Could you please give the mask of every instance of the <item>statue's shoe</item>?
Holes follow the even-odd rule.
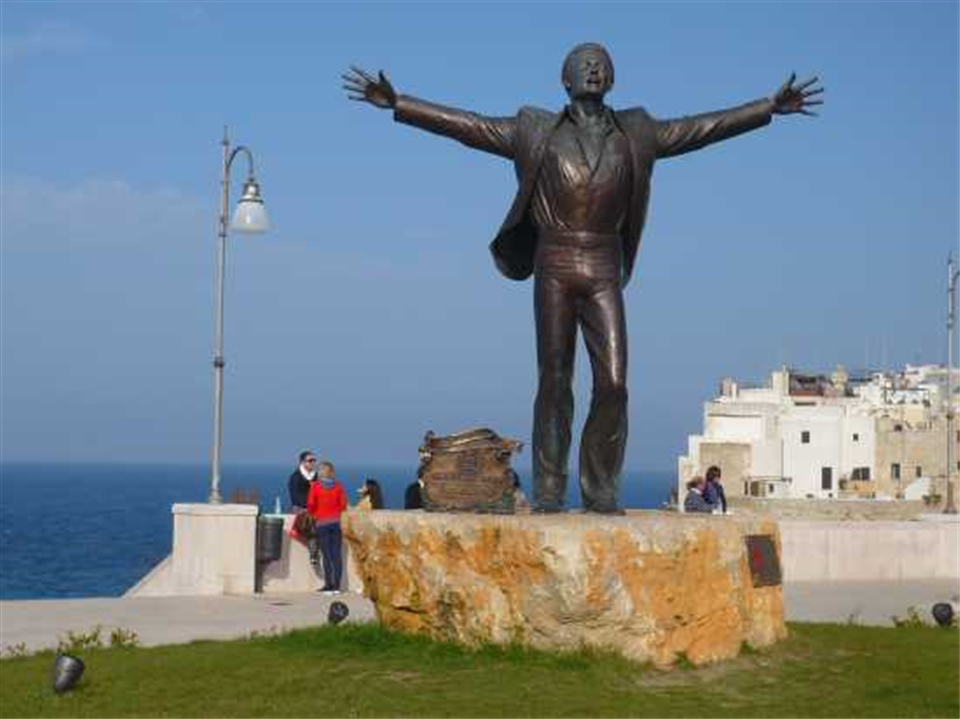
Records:
[[[586,507],[585,510],[588,513],[616,516],[625,516],[626,513],[624,509],[620,508],[616,505],[595,505],[597,506]]]
[[[556,502],[539,502],[534,505],[531,511],[535,514],[556,514],[565,513],[565,510],[561,504]]]

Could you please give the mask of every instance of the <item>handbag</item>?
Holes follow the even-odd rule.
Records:
[[[315,519],[306,511],[301,511],[295,517],[289,531],[291,537],[306,544],[315,536]]]

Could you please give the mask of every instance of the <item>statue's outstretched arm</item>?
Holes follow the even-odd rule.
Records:
[[[770,123],[773,114],[793,114],[816,115],[807,107],[822,104],[822,100],[816,97],[824,91],[822,87],[809,88],[818,81],[815,77],[797,86],[793,84],[796,78],[794,73],[772,98],[766,98],[730,109],[656,122],[657,157],[668,157],[686,153],[764,126]]]
[[[675,156],[696,150],[706,146],[767,125],[771,121],[772,101],[768,99],[762,99],[748,104],[729,109],[672,119],[656,121],[656,154],[658,158]]]
[[[350,99],[366,102],[383,109],[393,109],[395,120],[438,134],[453,138],[470,147],[513,159],[516,130],[516,119],[511,117],[489,117],[428,102],[404,95],[398,95],[383,72],[378,72],[378,78],[373,77],[358,67],[351,67],[350,72],[343,75],[344,85]]]

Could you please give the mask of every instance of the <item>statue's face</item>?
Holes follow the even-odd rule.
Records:
[[[613,85],[613,69],[606,54],[598,49],[588,48],[579,50],[567,60],[565,65],[564,84],[570,99],[587,98],[602,99]]]

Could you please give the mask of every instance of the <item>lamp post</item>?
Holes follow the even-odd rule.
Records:
[[[946,458],[947,462],[945,474],[947,483],[946,492],[946,501],[943,513],[948,514],[957,514],[956,500],[950,479],[953,466],[952,447],[954,442],[953,429],[953,386],[952,379],[954,339],[953,331],[955,323],[956,289],[957,280],[960,275],[960,269],[955,272],[952,251],[948,258],[948,301],[949,305],[947,326],[948,332],[947,390],[946,403],[946,425],[947,429],[946,446]]]
[[[223,372],[224,368],[223,343],[224,313],[224,291],[226,240],[230,227],[239,232],[254,234],[265,232],[269,227],[269,222],[259,188],[255,178],[253,156],[249,149],[241,145],[231,149],[229,137],[225,126],[223,141],[223,158],[221,188],[221,203],[218,230],[218,240],[215,356],[213,360],[214,372],[214,438],[212,452],[212,464],[209,503],[218,505],[223,500],[219,491],[222,438]],[[248,171],[241,198],[238,202],[232,223],[228,221],[230,182],[230,172],[234,159],[241,153],[247,157]]]

